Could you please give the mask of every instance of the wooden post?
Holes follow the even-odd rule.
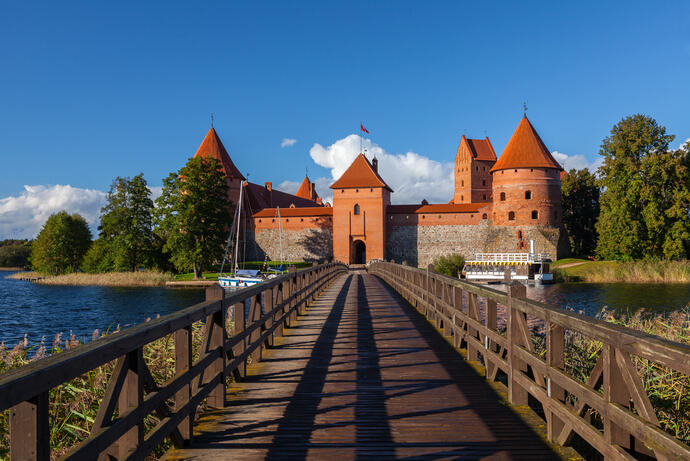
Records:
[[[463,290],[459,287],[454,287],[453,300],[453,304],[456,310],[462,313],[463,295]],[[463,333],[457,333],[457,329],[455,329],[453,334],[454,336],[454,346],[459,349],[461,346],[463,338]],[[460,322],[457,315],[453,315],[453,322],[455,326]]]
[[[219,373],[223,375],[221,381],[211,392],[208,396],[207,403],[210,407],[221,408],[225,406],[225,378],[224,374],[225,366],[225,359],[226,355],[223,351],[223,346],[226,338],[225,329],[225,306],[223,305],[224,293],[223,288],[218,285],[212,285],[206,289],[206,301],[221,301],[221,305],[220,309],[207,317],[206,325],[209,343],[209,351],[220,349],[220,357],[207,367],[209,377],[216,377]]]
[[[547,346],[547,351],[546,360],[547,366],[563,370],[565,366],[565,331],[563,327],[548,321],[546,322]],[[547,430],[547,434],[548,438],[551,442],[555,442],[564,426],[564,422],[551,411],[546,408]],[[565,392],[563,388],[554,383],[547,376],[547,394],[550,398],[558,401],[562,403],[565,401]]]
[[[467,356],[468,361],[479,361],[479,349],[468,338],[473,338],[481,340],[481,335],[478,335],[478,331],[474,328],[468,326]],[[477,294],[468,292],[468,317],[477,321],[481,321],[477,303]]]
[[[274,307],[274,288],[272,287],[267,289],[263,293],[264,303],[264,307],[266,314],[272,311]],[[266,320],[265,329],[270,329],[274,322],[275,313]],[[272,347],[274,343],[274,333],[268,336],[266,343],[266,347]]]
[[[453,290],[453,286],[449,284],[443,283],[443,287],[444,299],[443,308],[444,316],[450,319],[452,318],[452,314],[451,310],[447,306],[448,304],[452,305]],[[444,336],[449,336],[452,334],[452,330],[450,322],[443,319],[443,332]]]
[[[274,299],[275,305],[274,307],[278,306],[282,304],[284,299],[284,290],[285,284],[284,282],[277,285],[275,289],[275,294]],[[284,322],[281,321],[274,332],[274,336],[283,336],[283,328]],[[280,318],[285,312],[285,306],[283,306],[277,313],[274,317],[274,322],[276,317]]]
[[[50,455],[49,392],[45,391],[32,399],[16,405],[10,409],[9,427],[10,433],[10,460],[28,460],[49,461]]]
[[[628,393],[626,383],[617,364],[615,355],[617,352],[614,346],[610,344],[605,344],[601,354],[604,354],[603,382],[604,390],[604,397],[608,405],[612,403],[620,404],[625,407],[629,407],[630,396]],[[603,416],[604,421],[604,435],[607,443],[619,445],[624,448],[631,448],[630,438],[629,433],[612,421],[606,412]]]
[[[252,297],[251,301],[248,325],[252,326],[261,318],[261,293],[259,293]],[[257,362],[261,361],[262,353],[262,348],[261,345],[250,354],[253,362]],[[249,345],[250,345],[257,341],[261,333],[260,329],[254,329],[251,333],[248,339]]]
[[[245,301],[240,301],[233,306],[234,330],[234,335],[238,335],[245,330],[246,324]],[[246,351],[248,341],[245,337],[241,342],[233,347],[233,352],[236,357],[240,355]],[[247,359],[244,359],[238,367],[238,372],[241,377],[245,377],[246,375]]]
[[[191,326],[187,326],[175,332],[174,336],[175,348],[175,376],[177,377],[188,371],[192,365],[192,333]],[[185,445],[189,445],[191,441],[193,433],[192,427],[194,418],[192,413],[184,418],[178,426],[178,429]],[[189,402],[191,395],[191,381],[175,393],[175,410],[177,411]]]
[[[498,351],[498,347],[487,337],[485,340],[485,345],[487,345],[488,349],[485,354],[485,370],[487,379],[491,378],[492,381],[496,374],[497,365],[489,359],[491,354]],[[486,317],[485,324],[487,328],[493,331],[497,331],[497,302],[486,297]]]
[[[528,401],[527,391],[518,384],[514,379],[515,375],[523,371],[528,371],[526,365],[516,357],[513,351],[514,346],[520,342],[520,334],[517,316],[524,316],[525,314],[513,307],[513,299],[526,296],[526,287],[518,282],[512,282],[508,287],[508,312],[509,310],[507,335],[508,351],[509,375],[508,383],[509,385],[509,399],[510,403],[518,405],[526,405]]]
[[[143,403],[143,378],[141,373],[143,364],[142,349],[137,349],[127,354],[126,375],[118,399],[118,410],[120,416],[127,412],[136,408]],[[144,432],[143,419],[120,438],[117,443],[119,459],[125,459],[129,457],[143,441],[144,437]]]

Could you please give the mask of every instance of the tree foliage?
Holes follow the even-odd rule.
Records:
[[[153,240],[152,224],[153,202],[150,197],[151,193],[142,173],[131,178],[117,177],[113,182],[107,196],[107,203],[102,209],[100,231],[99,237],[90,250],[84,262],[84,269],[89,272],[126,271],[132,271],[150,262]]]
[[[459,254],[452,254],[447,256],[442,256],[437,259],[433,262],[434,270],[435,272],[446,275],[452,277],[458,277],[464,266],[465,261],[463,256]]]
[[[0,242],[0,267],[25,267],[29,265],[29,258],[31,250],[31,243],[26,240],[5,240]]]
[[[77,214],[70,215],[64,210],[49,217],[32,245],[31,252],[31,262],[33,269],[41,273],[54,275],[77,271],[86,252],[91,244],[91,233],[85,219]]]
[[[231,220],[226,179],[220,168],[220,162],[215,159],[198,157],[191,158],[183,168],[164,179],[162,195],[156,200],[156,214],[155,218],[156,230],[161,239],[165,241],[164,250],[170,254],[172,262],[179,271],[193,270],[196,278],[201,277],[203,270],[219,260],[223,254],[223,246]]]
[[[687,243],[690,238],[690,223],[688,217],[690,198],[690,167],[687,149],[669,150],[669,144],[675,137],[666,133],[666,129],[652,118],[639,114],[625,118],[612,128],[611,135],[604,139],[599,153],[604,156],[604,164],[599,170],[599,184],[602,189],[600,217],[597,226],[599,237],[597,252],[599,256],[606,259],[629,260],[652,258],[678,259],[687,257]]]
[[[567,231],[571,250],[574,255],[585,256],[594,254],[596,247],[597,239],[596,224],[600,210],[600,191],[594,175],[586,168],[581,170],[571,169],[563,179],[561,188],[563,225]]]

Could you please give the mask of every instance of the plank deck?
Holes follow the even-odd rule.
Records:
[[[327,289],[274,347],[265,351],[262,362],[250,366],[246,380],[228,389],[228,407],[201,418],[197,425],[193,445],[189,448],[170,451],[165,457],[170,460],[263,459],[328,459],[335,461],[354,459],[514,459],[537,460],[559,459],[534,431],[501,402],[495,393],[422,317],[379,279],[363,272],[352,272],[341,277]]]

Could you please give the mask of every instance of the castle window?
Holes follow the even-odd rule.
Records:
[[[464,180],[461,180],[461,187],[464,187]]]
[[[344,193],[346,191],[343,189],[341,189],[341,193]]]
[[[500,197],[500,201],[504,201],[506,200],[506,196],[505,192],[501,192]]]
[[[483,200],[486,200],[486,194],[483,194]]]
[[[482,185],[485,186],[486,186],[486,180],[482,180]]]
[[[302,218],[300,218],[300,222],[303,222],[305,220]]]
[[[370,192],[373,192],[373,188],[370,188]]]
[[[464,197],[465,196],[461,195],[461,201],[464,201]]]
[[[359,215],[360,213],[360,206],[357,204],[355,204],[354,209],[354,213],[355,215]]]
[[[532,219],[538,219],[538,212],[537,210],[533,210],[532,213]]]
[[[287,222],[289,222],[289,219],[284,220]]]
[[[515,213],[514,211],[510,211],[508,214],[508,220],[510,221],[514,221],[515,219]]]
[[[422,219],[425,219],[425,215],[422,215]]]
[[[263,221],[260,219],[257,221],[260,223]]]
[[[477,165],[476,167],[476,171],[479,171],[479,169]]]
[[[518,230],[517,233],[517,238],[519,239],[523,239],[523,235],[522,230]]]
[[[514,171],[516,174],[518,170],[516,169],[514,169]]]
[[[275,222],[275,219],[272,219],[272,222]]]
[[[525,191],[525,198],[526,200],[530,200],[532,197],[531,192],[532,191],[529,190]]]
[[[487,219],[487,215],[485,212],[482,216],[482,219],[485,220]]]
[[[532,167],[530,170],[530,172],[533,172],[534,171]]]
[[[359,191],[359,189],[356,189],[356,193],[360,192]]]
[[[442,215],[439,215],[438,218],[441,219],[442,219]]]

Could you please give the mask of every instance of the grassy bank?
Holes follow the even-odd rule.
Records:
[[[240,265],[240,268],[254,270],[264,270],[264,261],[249,261]],[[283,262],[283,269],[287,270],[288,266],[295,266],[298,270],[312,266],[312,262]],[[176,281],[189,281],[194,280],[194,273],[184,273],[182,274],[177,274],[174,279]],[[203,272],[203,280],[216,281],[218,278],[218,272]],[[275,261],[269,261],[268,264],[270,268],[277,269],[282,263]],[[226,266],[224,271],[226,275],[230,274],[230,267]]]
[[[603,283],[615,282],[638,283],[690,283],[690,261],[639,261],[633,262],[593,261],[569,258],[553,263],[553,271],[555,280],[561,282],[580,282]]]
[[[121,286],[125,287],[136,286],[164,286],[167,281],[172,281],[174,278],[172,274],[153,271],[140,271],[136,272],[116,272],[95,274],[81,273],[74,273],[55,276],[48,276],[35,281],[34,283],[49,285],[93,286]],[[18,279],[29,276],[41,276],[37,273],[20,272],[7,277]]]

